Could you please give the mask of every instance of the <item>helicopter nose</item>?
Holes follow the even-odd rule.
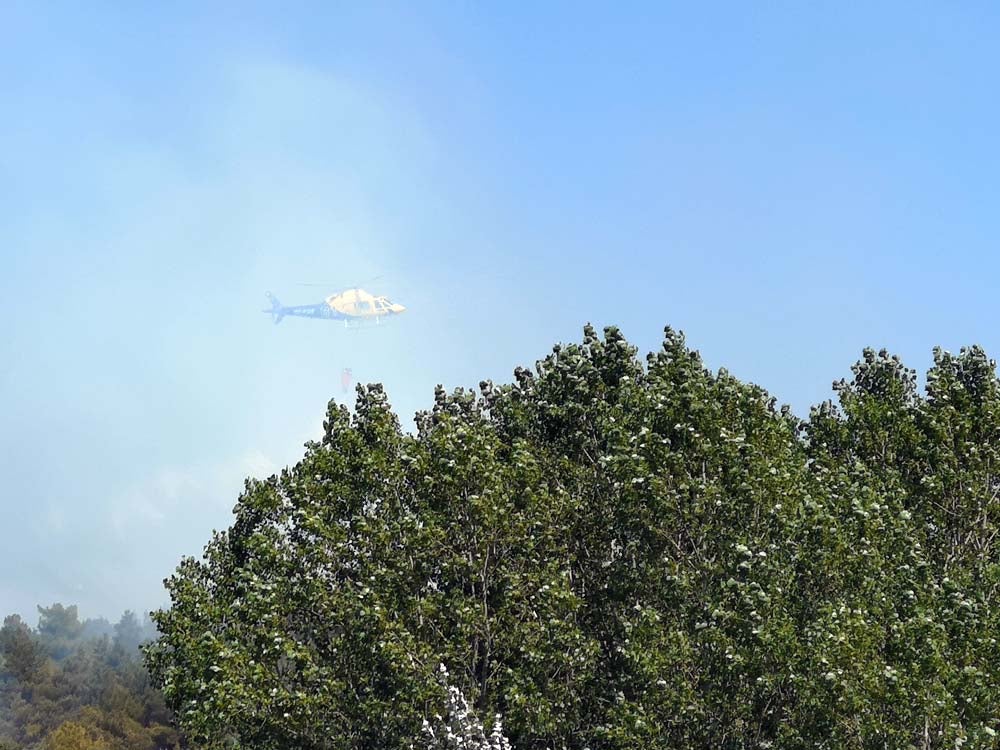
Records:
[[[393,303],[390,309],[391,309],[393,313],[401,313],[405,311],[406,307],[400,304]]]

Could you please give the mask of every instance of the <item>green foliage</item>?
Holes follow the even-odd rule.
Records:
[[[16,614],[6,617],[0,636],[0,749],[11,750],[15,748],[53,750],[161,750],[180,747],[181,739],[171,725],[171,718],[160,693],[151,684],[148,675],[140,660],[137,643],[149,634],[129,612],[115,628],[118,635],[113,643],[108,637],[88,638],[85,633],[105,626],[77,620],[77,608],[56,604],[48,608],[41,608],[38,630],[31,630]]]
[[[42,648],[33,636],[29,627],[16,614],[5,617],[3,628],[0,631],[0,655],[2,655],[4,668],[13,678],[22,682],[28,682],[45,666],[45,655]]]
[[[57,603],[49,607],[38,607],[39,618],[38,633],[42,642],[51,656],[57,660],[63,659],[73,650],[74,642],[79,638],[83,631],[83,625],[78,618],[78,611],[76,605],[65,607],[61,604]]]
[[[330,403],[321,441],[309,444],[300,463],[265,481],[248,480],[231,528],[212,537],[201,560],[186,557],[168,582],[173,606],[155,616],[163,638],[146,649],[147,664],[186,733],[205,747],[392,749],[420,742],[422,720],[442,711],[447,697],[435,671],[444,662],[454,685],[480,717],[502,715],[505,731],[516,748],[994,748],[1000,723],[1000,669],[997,665],[1000,503],[1000,391],[993,365],[977,347],[954,355],[936,351],[925,395],[918,394],[915,374],[886,352],[865,351],[850,380],[835,384],[839,403],[823,403],[802,423],[759,387],[707,369],[679,333],[667,328],[663,348],[642,362],[618,330],[609,327],[602,339],[588,326],[582,343],[557,347],[531,371],[518,368],[512,385],[481,384],[479,392],[437,390],[432,410],[417,415],[417,433],[403,434],[380,386],[359,387],[355,413]]]

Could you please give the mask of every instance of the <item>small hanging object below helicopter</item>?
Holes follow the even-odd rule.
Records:
[[[342,321],[348,326],[365,322],[379,323],[382,318],[400,314],[406,310],[404,306],[390,301],[387,297],[373,295],[360,288],[351,288],[329,296],[324,301],[313,304],[294,306],[283,306],[278,299],[269,292],[266,295],[271,304],[271,308],[262,311],[272,315],[273,322],[277,324],[286,316]]]

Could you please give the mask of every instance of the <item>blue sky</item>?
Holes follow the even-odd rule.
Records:
[[[618,324],[644,352],[658,347],[664,324],[682,328],[710,365],[759,383],[801,413],[829,394],[865,346],[888,347],[922,371],[933,347],[978,343],[999,352],[996,299],[1000,106],[995,95],[1000,15],[991,4],[645,3],[208,4],[12,3],[0,6],[0,296],[8,310],[0,341],[0,500],[5,564],[0,568],[0,611],[33,614],[35,603],[76,602],[89,617],[164,604],[160,583],[183,554],[197,554],[213,529],[225,527],[244,477],[265,475],[297,459],[304,441],[317,437],[327,399],[341,398],[340,371],[350,366],[358,380],[384,382],[405,424],[431,402],[432,388],[508,379],[516,364],[530,364],[558,341],[577,340],[583,323]],[[315,321],[288,320],[275,327],[260,312],[268,289],[293,305],[335,289],[379,276],[369,287],[408,306],[407,315],[377,330],[347,331]]]

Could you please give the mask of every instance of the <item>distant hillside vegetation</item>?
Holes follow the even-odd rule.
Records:
[[[154,750],[180,747],[180,736],[170,726],[171,718],[158,691],[152,686],[139,654],[139,645],[154,634],[149,624],[142,625],[130,611],[114,626],[103,620],[79,621],[76,607],[57,604],[47,608],[39,607],[39,627],[32,629],[16,614],[6,617],[0,630],[0,747],[5,750],[42,748],[46,750]]]

